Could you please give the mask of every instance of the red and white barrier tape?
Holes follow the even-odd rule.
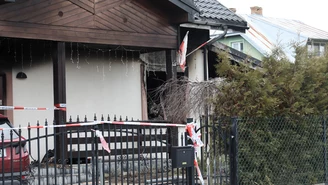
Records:
[[[91,130],[95,132],[97,137],[99,137],[101,144],[104,150],[106,150],[109,154],[111,151],[110,150],[107,142],[100,131],[98,130],[93,130],[93,129]]]
[[[56,107],[52,108],[38,107],[32,107],[16,106],[0,106],[0,110],[57,110],[66,111],[66,108],[64,107]]]
[[[70,127],[85,126],[89,126],[103,124],[108,123],[106,124],[125,125],[144,126],[150,126],[179,127],[184,127],[187,125],[179,124],[157,123],[137,122],[130,122],[112,121],[95,121],[93,122],[77,123],[58,125],[49,125],[45,126],[41,125],[23,127],[5,128],[0,128],[0,132],[2,130],[9,130],[28,129],[38,129],[51,128]],[[99,130],[96,130],[90,129],[95,132],[97,137],[99,137],[101,144],[104,150],[106,150],[109,154],[110,152],[110,150],[108,144],[104,138],[102,134]]]
[[[157,123],[139,122],[133,122],[111,121],[92,121],[94,122],[76,123],[67,124],[57,125],[46,125],[48,126],[42,125],[35,125],[24,127],[6,128],[0,128],[0,130],[9,130],[28,129],[37,129],[52,128],[69,127],[88,126],[105,124],[122,125],[144,126],[150,126],[169,127],[185,127],[187,126],[183,124],[179,124],[161,123]]]
[[[195,125],[193,123],[189,123],[185,126],[186,128],[186,132],[188,133],[189,137],[192,141],[195,149],[195,154],[194,165],[197,171],[197,173],[198,177],[202,184],[203,185],[204,185],[204,180],[199,167],[196,154],[198,152],[196,151],[198,147],[202,147],[204,145],[200,138],[201,135],[200,134],[195,132]]]

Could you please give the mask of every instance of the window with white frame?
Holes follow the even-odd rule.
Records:
[[[232,42],[231,45],[232,48],[237,50],[241,52],[243,52],[244,46],[243,47],[243,42],[239,42],[241,41],[237,42]]]

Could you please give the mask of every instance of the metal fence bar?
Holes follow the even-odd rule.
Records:
[[[22,157],[22,140],[21,135],[22,137],[21,130],[20,128],[18,132],[19,140],[19,144],[18,149],[19,147],[18,151],[19,149],[19,156],[20,160]],[[19,166],[20,170],[19,171],[19,176],[22,177],[22,160],[21,160],[19,162],[20,165]],[[20,184],[22,184],[22,178],[19,179]]]
[[[70,164],[69,168],[70,172],[70,184],[73,185],[73,156],[72,154],[73,150],[72,135],[72,128],[69,128],[69,131],[68,129],[70,137],[69,141],[69,145],[70,151],[69,150],[70,161],[69,159]]]
[[[40,136],[40,130],[38,127],[37,131],[37,138],[41,137]],[[37,148],[40,149],[40,141],[38,138],[37,143]],[[40,174],[40,162],[38,164],[38,174]],[[38,160],[40,161],[41,155],[40,157],[40,152],[38,152]],[[38,175],[38,184],[40,185],[40,175]],[[38,120],[37,125],[38,126],[40,125]]]
[[[2,156],[1,154],[2,161],[4,161],[4,152],[5,148],[3,145],[1,148],[1,152]],[[5,175],[5,168],[4,164],[6,163],[2,162],[2,177],[6,176]],[[4,143],[4,131],[2,131],[1,134],[1,143]],[[5,184],[5,178],[2,178],[2,184]]]
[[[238,147],[237,149],[238,141],[237,123],[237,118],[232,118],[231,134],[230,143],[230,181],[231,185],[238,185],[238,171],[237,167],[238,163],[237,156],[238,158]]]
[[[13,184],[13,179],[14,181],[13,176],[13,161],[15,160],[10,160],[10,164],[11,176],[11,184]],[[14,131],[10,130],[10,142],[11,140],[10,144],[10,148],[12,149],[13,147],[13,132]],[[10,154],[11,159],[13,159],[13,152],[11,151]]]
[[[326,117],[323,117],[323,143],[324,159],[324,179],[325,185],[328,181],[328,177],[327,162],[327,126]]]
[[[160,148],[161,150],[160,154],[161,156],[160,161],[162,169],[161,170],[161,179],[160,179],[162,184],[163,184],[164,178],[164,172],[163,174],[164,169],[163,154],[163,130],[164,129],[160,128],[160,142],[161,140],[160,144]]]
[[[121,177],[120,182],[121,180],[121,185],[124,185],[123,174],[123,154],[124,156],[123,151],[123,137],[122,133],[123,127],[121,124],[120,129],[120,166],[121,174],[120,179]]]
[[[55,165],[54,172],[54,176],[55,176],[54,180],[54,184],[57,184],[57,174],[58,176],[57,171],[56,165],[57,167],[57,162],[59,162],[58,159],[59,158],[58,153],[60,152],[57,152],[58,148],[56,149],[55,147],[54,154],[54,167]],[[57,146],[57,142],[58,142],[57,138],[59,134],[60,133],[56,133],[55,135],[54,133],[54,139],[55,137],[54,142],[54,146]],[[31,138],[29,134],[29,139]],[[31,149],[28,150],[31,151]],[[30,132],[30,129],[29,130]]]
[[[129,169],[130,171],[129,164],[129,155],[128,151],[125,153],[128,153],[124,156],[126,156],[126,169],[128,173],[127,174],[127,178],[126,176],[127,182],[126,181],[127,185],[129,185],[129,180],[130,182],[129,175]],[[126,139],[126,148],[130,148],[128,147],[129,145],[129,135],[128,128],[126,128],[125,131],[126,137],[125,135]],[[122,162],[124,162],[123,159]]]
[[[134,185],[135,183],[135,128],[132,128],[132,184]]]
[[[46,147],[45,145],[46,149],[46,154],[45,158],[46,162],[45,161],[46,165],[46,178],[47,176],[46,180],[46,183],[49,184],[49,177],[48,179],[49,175],[49,158],[48,149],[49,151],[48,144],[48,128],[45,128],[45,137],[46,135],[45,139]],[[45,124],[46,127],[48,125],[48,121],[46,119]]]
[[[85,165],[86,181],[87,185],[89,182],[89,172],[88,165],[89,161],[87,155],[88,157],[88,143],[87,139],[85,139],[85,161],[86,165]],[[87,127],[84,127],[84,133],[85,137],[87,137],[88,134]]]
[[[115,162],[115,168],[114,166],[115,170],[115,184],[118,184],[118,178],[117,163],[117,152],[116,152],[114,158]],[[116,133],[117,129],[117,125],[113,125],[114,131],[114,143],[116,143],[117,143],[117,131]],[[115,144],[114,147],[115,151],[118,151],[117,150],[117,145]],[[121,125],[120,127],[122,127]],[[115,122],[115,119],[114,120]]]
[[[66,128],[64,131],[64,128],[60,128],[61,140],[61,159],[60,157],[61,163],[61,168],[62,184],[64,185],[65,183],[65,167],[67,158],[64,156],[68,156],[67,155],[65,151],[67,151],[67,145],[64,144],[67,144],[66,139]],[[40,180],[39,178],[39,182],[40,184]]]
[[[169,136],[170,134],[168,132],[168,127],[166,130],[165,140],[166,142],[166,148],[167,154],[166,152],[167,156],[171,154],[168,152],[169,150],[169,139],[170,141]],[[169,157],[166,157],[166,166],[167,164],[166,168],[167,166],[166,173],[166,179],[169,179],[169,173],[170,169],[169,162]],[[172,169],[172,173],[173,175],[173,171]]]

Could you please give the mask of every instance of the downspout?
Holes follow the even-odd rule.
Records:
[[[199,49],[205,46],[207,46],[212,44],[216,42],[220,39],[224,37],[227,33],[228,29],[228,26],[224,25],[223,28],[224,28],[224,32],[216,37],[212,38],[199,46],[195,49],[186,55],[186,57],[190,55]]]
[[[196,51],[204,46],[203,51],[204,69],[204,81],[208,81],[208,61],[207,63],[208,57],[207,53],[208,54],[207,50],[208,46],[216,42],[220,39],[224,37],[227,33],[228,28],[225,24],[223,27],[224,28],[224,32],[216,37],[213,38],[203,44],[187,55],[187,56]],[[210,155],[211,154],[207,153],[206,160],[207,175],[209,178],[208,180],[210,185],[210,183],[211,181],[209,159],[210,159]],[[207,126],[210,121],[209,118],[210,111],[210,108],[208,104],[206,104],[205,107],[205,113],[206,117],[205,122]],[[206,144],[204,148],[205,152],[209,152],[209,136],[207,135],[206,134],[205,141]],[[204,153],[203,148],[201,148],[201,153]],[[206,126],[206,133],[208,133],[208,129]],[[214,163],[215,165],[215,160]],[[207,93],[209,93],[208,91]]]
[[[222,38],[227,34],[228,27],[225,25],[222,27],[224,28],[224,32],[216,37],[213,38],[206,42],[205,43],[204,45],[202,44],[198,49],[204,46],[205,46],[203,49],[203,53],[204,67],[205,71],[204,69],[204,80],[207,81],[208,79],[208,63],[206,62],[208,58],[207,53],[207,47],[216,42]],[[187,55],[187,56],[191,54],[191,53],[195,51],[195,50],[193,51]]]
[[[228,29],[228,26],[224,25],[223,27],[224,31],[223,29],[224,32],[216,37],[215,37],[209,40],[211,41],[209,42],[205,45],[210,45],[216,42],[220,39],[224,37],[227,33]]]
[[[204,81],[207,81],[208,79],[208,66],[207,57],[208,59],[207,52],[207,48],[204,47],[203,50],[203,58],[204,72]]]

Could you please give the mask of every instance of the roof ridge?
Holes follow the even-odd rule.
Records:
[[[283,30],[288,32],[292,34],[295,34],[303,36],[308,38],[310,36],[306,35],[302,35],[301,32],[298,33],[294,31],[283,26],[279,25],[276,23],[268,21],[269,20],[260,19],[261,17],[268,18],[278,19],[279,18],[269,17],[265,17],[260,15],[256,15],[254,16],[247,14],[243,14],[253,19],[257,19],[256,20],[268,23],[272,26]],[[286,20],[291,20],[289,19],[283,19]],[[248,24],[251,24],[249,21]],[[302,24],[304,24],[303,22]]]
[[[246,16],[250,18],[251,19],[253,19],[267,23],[268,23],[273,26],[281,29],[290,33],[296,34],[300,35],[304,37],[311,38],[323,39],[323,38],[327,39],[328,37],[328,32],[305,23],[299,20],[284,18],[279,18],[266,16],[250,14],[240,14],[240,16]],[[295,25],[292,28],[289,24],[292,23]],[[320,38],[320,34],[325,35],[321,37]],[[290,22],[290,23],[286,23],[284,22],[286,21]],[[263,17],[262,19],[260,18]]]

